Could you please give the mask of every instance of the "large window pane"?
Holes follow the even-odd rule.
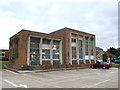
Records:
[[[30,39],[30,57],[31,65],[35,66],[33,65],[39,65],[40,54],[39,53],[39,46],[40,38],[32,37]]]
[[[79,59],[83,59],[82,46],[82,40],[79,40]]]
[[[39,43],[40,39],[39,38],[31,37],[30,40],[30,53],[33,54],[39,54]]]
[[[91,54],[92,56],[94,51],[93,50],[94,45],[93,44],[94,41],[91,37],[91,45],[90,43],[91,50]]]
[[[53,41],[53,59],[60,59],[60,50],[59,49],[60,41],[54,40]]]
[[[72,43],[76,43],[76,38],[73,38],[71,39]]]
[[[47,39],[43,39],[43,44],[50,44],[50,40]]]
[[[30,54],[30,57],[31,65],[39,65],[39,57],[40,59],[39,54]]]
[[[50,59],[50,49],[43,49],[42,52],[42,57],[43,61],[45,59]]]
[[[88,37],[86,37],[85,40],[85,55],[88,55]]]
[[[40,39],[39,38],[31,37],[30,40],[30,42],[39,43]]]
[[[59,45],[60,41],[53,40],[53,45]]]
[[[38,49],[39,48],[39,44],[37,43],[35,43],[31,42],[30,44],[30,48],[34,48]]]
[[[76,47],[72,47],[72,59],[76,59]]]
[[[54,39],[53,44],[53,50],[59,50],[59,47],[60,41],[55,41]]]
[[[60,59],[59,56],[60,55],[59,50],[53,50],[53,59]]]
[[[30,53],[33,54],[39,54],[39,49],[30,49]]]

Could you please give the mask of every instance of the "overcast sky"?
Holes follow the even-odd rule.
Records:
[[[95,34],[96,36],[96,46],[103,48],[105,50],[110,47],[116,47],[117,49],[118,43],[118,0],[0,0],[0,45],[0,49],[8,49],[9,47],[9,38],[22,29],[24,29],[41,32],[48,33],[66,27],[75,29],[86,32]]]

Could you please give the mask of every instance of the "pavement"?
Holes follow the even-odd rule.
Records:
[[[0,79],[0,80],[2,83],[2,88],[118,88],[118,68],[102,69],[91,69],[87,68],[89,69],[82,69],[66,70],[56,71],[44,72],[40,72],[22,73],[18,73],[5,69],[0,69],[0,74],[2,71],[2,79]]]

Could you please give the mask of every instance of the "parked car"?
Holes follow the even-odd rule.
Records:
[[[116,63],[120,63],[120,56],[115,60],[113,61]]]
[[[104,62],[97,62],[97,63],[90,66],[90,68],[98,68],[109,69],[111,67],[110,63]]]

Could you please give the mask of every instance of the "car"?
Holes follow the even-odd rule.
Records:
[[[114,61],[114,62],[119,64],[120,62],[120,56],[115,60]]]
[[[104,62],[98,62],[95,64],[90,65],[90,68],[98,68],[109,69],[111,67],[110,63]]]

